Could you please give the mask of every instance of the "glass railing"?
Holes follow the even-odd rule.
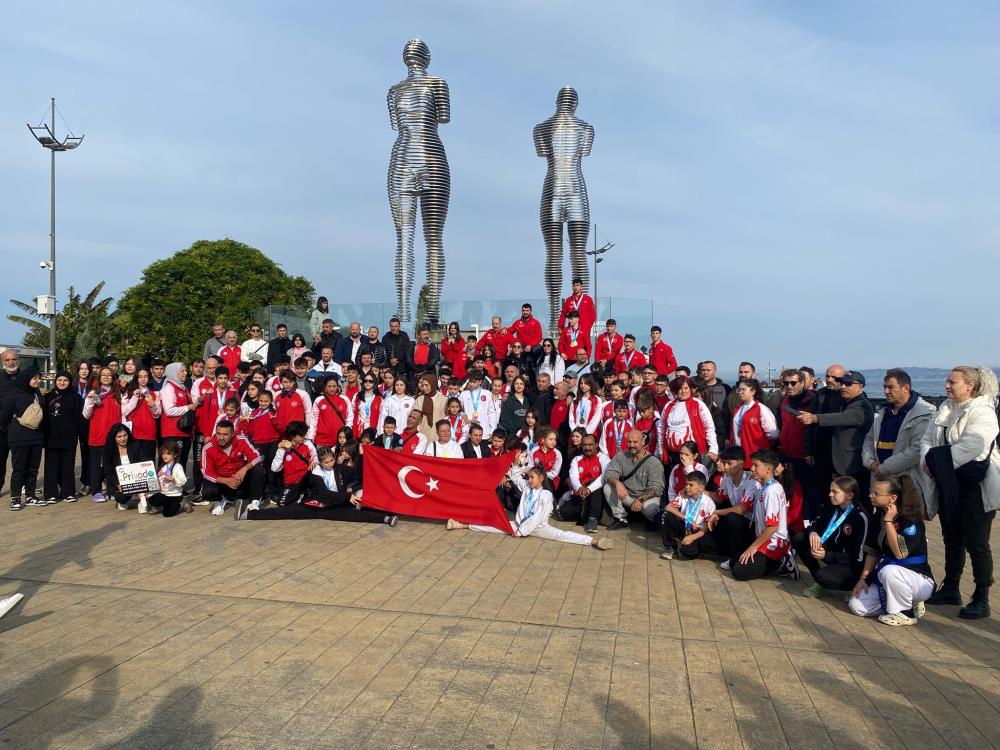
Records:
[[[441,323],[458,322],[462,331],[475,333],[490,328],[492,315],[499,315],[506,326],[521,316],[521,305],[527,302],[532,305],[535,317],[541,321],[543,329],[547,328],[548,316],[548,301],[540,298],[488,300],[441,301]],[[638,341],[645,341],[653,321],[653,301],[649,299],[614,297],[597,298],[598,322],[595,327],[595,334],[604,330],[604,322],[608,317],[616,319],[619,333],[634,333]],[[395,312],[395,304],[386,302],[352,303],[331,302],[329,316],[344,333],[351,322],[359,322],[364,332],[371,324],[376,326],[384,333],[387,329],[389,320]],[[297,306],[271,306],[260,309],[257,320],[273,338],[278,323],[287,324],[289,337],[300,332],[310,341],[309,325],[313,308]],[[404,326],[412,335],[413,323]]]

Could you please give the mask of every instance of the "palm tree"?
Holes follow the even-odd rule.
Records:
[[[68,368],[71,361],[104,354],[111,340],[112,330],[109,309],[113,300],[111,296],[98,299],[105,285],[102,280],[84,297],[70,285],[66,303],[56,317],[56,363],[59,368]],[[38,315],[35,306],[12,298],[9,303],[29,316],[11,314],[6,317],[11,321],[23,325],[28,329],[22,339],[23,346],[46,350],[49,346],[49,326],[43,317]]]

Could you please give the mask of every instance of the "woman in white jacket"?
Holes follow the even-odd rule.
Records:
[[[945,576],[940,589],[928,600],[928,604],[962,604],[959,589],[967,552],[971,560],[975,589],[971,602],[958,613],[964,620],[989,617],[989,588],[993,582],[993,563],[989,537],[993,518],[1000,503],[1000,454],[995,445],[999,429],[996,411],[998,385],[996,376],[990,369],[961,366],[953,369],[945,384],[947,399],[932,418],[921,442],[922,468],[934,479],[932,491],[937,491],[945,552]]]
[[[550,526],[548,522],[553,508],[553,497],[551,492],[542,487],[545,477],[545,471],[536,466],[531,468],[528,474],[527,485],[522,494],[512,525],[515,537],[535,536],[544,539],[589,546],[603,550],[612,548],[612,541],[608,538],[598,538]],[[505,533],[499,529],[487,526],[463,524],[450,518],[447,523],[447,530],[462,529],[470,529],[492,533]]]

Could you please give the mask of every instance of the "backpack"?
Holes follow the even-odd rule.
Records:
[[[33,430],[38,429],[43,419],[43,411],[37,397],[28,406],[20,416],[16,417],[17,422],[23,427]]]

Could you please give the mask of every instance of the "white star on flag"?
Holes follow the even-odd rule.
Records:
[[[427,484],[428,490],[433,491],[438,490],[438,480],[433,478],[429,478]]]

